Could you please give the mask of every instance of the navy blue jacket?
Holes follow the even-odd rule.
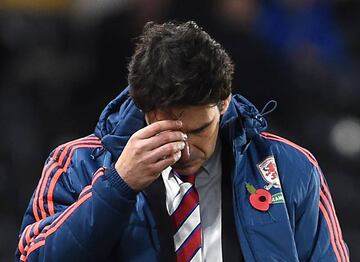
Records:
[[[126,89],[104,109],[96,128],[95,134],[61,145],[52,152],[46,162],[38,185],[31,199],[23,219],[15,261],[159,261],[161,249],[159,238],[159,229],[145,192],[134,192],[118,175],[112,165],[118,158],[131,135],[145,126],[144,115],[135,106]],[[220,135],[223,141],[229,145],[235,163],[230,173],[233,193],[232,200],[236,229],[243,256],[246,261],[349,261],[348,250],[343,238],[329,190],[324,177],[315,158],[305,149],[283,138],[264,132],[266,128],[266,121],[251,103],[239,95],[234,95],[231,100],[229,108],[223,116],[220,125]],[[267,211],[259,211],[249,202],[250,194],[245,187],[246,182],[253,185],[255,189],[266,188],[272,195],[272,203]]]

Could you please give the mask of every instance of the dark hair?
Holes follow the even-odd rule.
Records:
[[[135,50],[128,67],[129,72],[128,79],[130,87],[130,95],[138,107],[145,112],[148,112],[155,109],[162,109],[172,106],[203,105],[212,103],[217,104],[229,96],[231,92],[231,84],[233,76],[234,67],[232,62],[225,50],[193,21],[182,23],[169,22],[162,24],[156,24],[153,22],[148,22],[145,26],[142,34],[139,38]]]

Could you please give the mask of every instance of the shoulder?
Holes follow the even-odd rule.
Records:
[[[69,184],[68,181],[71,181],[73,186],[79,187],[80,191],[82,186],[88,184],[91,180],[93,172],[98,169],[98,165],[94,160],[97,154],[101,151],[102,145],[101,140],[97,137],[93,135],[84,137],[63,144],[55,148],[49,157],[44,168],[45,172],[43,174],[44,178],[53,182],[54,186],[60,183]]]
[[[67,162],[74,157],[79,157],[78,153],[81,152],[80,157],[90,156],[89,151],[92,151],[97,148],[101,148],[102,144],[100,139],[94,135],[90,135],[85,137],[74,140],[60,145],[55,148],[50,155],[49,161],[57,162],[60,166],[64,166],[71,163]]]
[[[274,156],[276,160],[278,167],[284,169],[291,169],[293,173],[298,175],[300,174],[307,173],[307,174],[311,173],[314,168],[318,168],[319,166],[318,162],[314,156],[310,151],[303,147],[285,138],[266,132],[261,132],[260,135],[260,139],[262,143],[265,143],[268,149]]]
[[[91,182],[93,171],[97,169],[96,165],[91,164],[91,153],[98,148],[102,148],[101,141],[96,137],[92,135],[86,137],[74,140],[56,147],[51,153],[47,160],[43,169],[42,174],[34,194],[33,211],[36,220],[52,215],[62,206],[57,206],[57,203],[68,204],[72,204],[77,198],[83,187]]]
[[[260,135],[261,139],[270,145],[272,151],[278,154],[278,155],[282,160],[282,158],[290,160],[299,161],[299,164],[307,165],[310,169],[314,166],[317,167],[318,163],[316,159],[312,153],[308,150],[301,146],[285,138],[266,132],[262,132]],[[292,164],[297,164],[296,162]]]
[[[312,153],[308,150],[285,138],[266,132],[262,132],[259,138],[268,148],[268,149],[274,156],[282,186],[282,189],[287,196],[292,196],[295,202],[301,201],[301,198],[306,196],[311,188],[317,187],[321,178],[321,171],[318,162]]]

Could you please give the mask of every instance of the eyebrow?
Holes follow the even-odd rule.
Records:
[[[213,121],[213,120],[210,121],[204,124],[198,128],[187,131],[187,133],[198,133],[202,131],[208,127],[209,126],[210,126]]]

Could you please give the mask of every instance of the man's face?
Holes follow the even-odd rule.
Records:
[[[230,95],[220,108],[216,105],[191,106],[179,107],[173,107],[166,110],[155,110],[145,114],[146,119],[149,124],[162,120],[181,120],[183,124],[182,132],[188,135],[187,146],[181,153],[181,158],[172,166],[179,174],[186,175],[191,175],[196,173],[205,162],[205,161],[209,159],[213,153],[217,142],[220,119],[220,117],[226,110],[230,100]]]

